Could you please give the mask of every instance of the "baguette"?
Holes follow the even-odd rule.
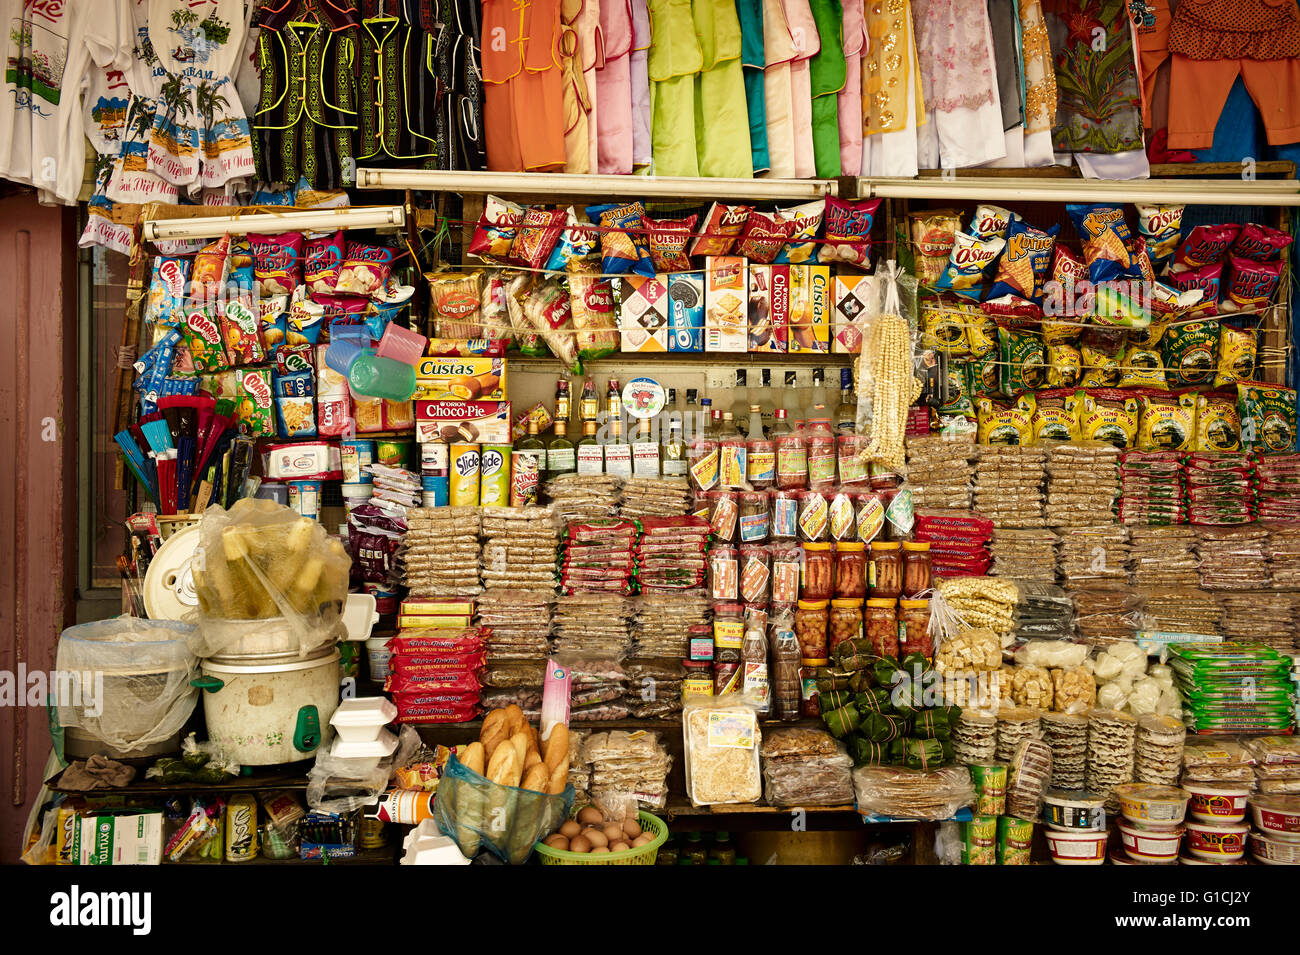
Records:
[[[499,745],[489,759],[487,767],[487,778],[491,781],[498,784],[505,784],[516,761],[514,746]]]
[[[545,765],[542,758],[536,750],[530,749],[526,754],[524,760],[524,766],[525,772],[538,765]],[[547,768],[548,778],[550,770]]]
[[[508,731],[508,735],[512,736],[526,727],[527,723],[522,710],[517,704],[511,704],[504,708],[504,712]]]
[[[524,761],[528,750],[528,738],[526,732],[521,730],[510,735],[509,742],[515,750],[517,762],[521,769],[524,765]]]
[[[504,709],[494,709],[488,713],[483,722],[480,733],[480,739],[485,740],[489,734],[495,732],[498,728],[505,729],[507,725],[507,717]]]
[[[553,726],[550,734],[545,744],[544,755],[544,760],[548,768],[553,770],[560,764],[561,760],[567,759],[569,751],[569,729],[564,723],[558,723]]]
[[[481,742],[475,741],[463,747],[463,752],[459,754],[459,758],[463,765],[480,776],[484,775],[486,755],[484,746]]]
[[[512,788],[518,788],[521,782],[523,770],[522,763],[514,757],[513,752],[508,763],[508,770],[501,782],[502,785]]]
[[[549,772],[543,763],[535,763],[527,772],[522,783],[522,788],[540,793],[546,793],[549,781]]]
[[[505,742],[508,738],[508,734],[504,725],[499,725],[482,737],[482,742],[485,752],[486,758],[490,761],[500,744]]]
[[[569,769],[569,762],[567,752],[561,762],[551,770],[547,792],[551,794],[558,795],[562,793],[568,784],[567,780]]]

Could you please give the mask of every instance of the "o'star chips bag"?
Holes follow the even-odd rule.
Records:
[[[1241,226],[1236,224],[1197,225],[1178,249],[1175,256],[1175,264],[1181,268],[1192,269],[1221,262],[1230,247],[1241,232]]]
[[[1279,258],[1281,254],[1293,241],[1291,236],[1274,229],[1252,223],[1243,227],[1231,250],[1233,256],[1261,262],[1268,262]]]
[[[579,221],[572,206],[566,210],[566,224],[559,240],[552,251],[546,264],[547,271],[564,271],[572,258],[582,258],[593,254],[599,249],[599,232],[589,223]]]
[[[942,291],[950,291],[978,300],[987,274],[1006,245],[1006,240],[1001,238],[981,239],[959,231],[956,236],[948,264],[935,289]]]
[[[634,201],[623,205],[611,204],[588,206],[585,211],[590,218],[597,221],[600,227],[600,242],[602,258],[602,271],[607,275],[638,274],[653,276],[655,271],[644,240],[640,232],[643,228],[644,208],[641,202]]]
[[[817,257],[820,263],[843,262],[863,268],[869,266],[871,249],[870,235],[876,212],[882,200],[848,201],[830,197],[826,200],[825,241]]]
[[[508,257],[524,213],[523,208],[516,203],[489,195],[485,201],[485,206],[466,254],[478,257],[488,262],[505,263]]]
[[[822,199],[787,208],[777,210],[780,215],[791,221],[791,231],[789,239],[775,259],[775,264],[795,264],[808,262],[815,259],[818,251],[816,239],[821,229],[825,213],[826,201]]]
[[[978,205],[970,226],[970,232],[979,238],[1006,237],[1010,223],[1018,217],[1013,213],[1001,207],[990,205]]]
[[[742,205],[728,205],[715,201],[711,206],[701,226],[700,235],[695,238],[688,253],[692,256],[719,256],[729,254],[742,231],[753,207]]]
[[[1034,229],[1017,216],[1006,225],[1006,247],[998,263],[994,284],[988,295],[991,299],[1010,294],[1026,300],[1037,302],[1041,299],[1055,241],[1060,226],[1053,226],[1046,231]]]
[[[1067,210],[1083,245],[1084,259],[1087,264],[1091,281],[1097,283],[1135,275],[1133,260],[1128,247],[1132,237],[1124,218],[1123,209],[1114,206],[1097,204],[1067,204]]]
[[[1146,240],[1147,250],[1154,265],[1157,270],[1163,268],[1174,255],[1181,236],[1181,224],[1185,207],[1181,205],[1165,204],[1149,204],[1137,203],[1136,208],[1139,216],[1138,227],[1139,235]]]

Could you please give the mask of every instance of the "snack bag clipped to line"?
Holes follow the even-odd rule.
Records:
[[[1248,259],[1258,262],[1268,262],[1277,260],[1292,243],[1292,237],[1278,230],[1252,223],[1244,226],[1231,248],[1231,256]]]
[[[524,212],[523,208],[516,203],[490,195],[486,198],[484,209],[470,244],[466,250],[466,255],[475,256],[488,263],[504,264],[508,257]]]
[[[983,397],[975,399],[975,407],[977,415],[977,442],[984,445],[1000,445],[1027,446],[1033,442],[1033,419],[1036,403],[1034,394],[1023,394],[1013,404],[1007,405]]]
[[[249,234],[248,239],[253,258],[254,272],[261,294],[270,296],[293,293],[301,282],[301,261],[303,238],[301,233],[284,233],[276,235]]]
[[[1172,259],[1181,238],[1181,225],[1185,207],[1181,205],[1169,204],[1149,204],[1137,203],[1136,207],[1139,216],[1138,225],[1139,235],[1146,239],[1148,252],[1152,262],[1157,271],[1162,270]]]
[[[988,297],[994,299],[1004,295],[1011,295],[1040,304],[1059,225],[1043,231],[1031,227],[1017,216],[1006,225],[1006,247],[998,263],[993,286]]]
[[[637,274],[654,276],[654,269],[644,237],[641,233],[645,212],[641,201],[622,204],[593,205],[586,208],[587,215],[597,221],[600,227],[600,244],[602,256],[602,272],[608,275]]]
[[[776,211],[791,222],[791,231],[789,239],[774,259],[776,264],[798,264],[812,261],[817,257],[818,247],[817,238],[822,226],[825,214],[826,200],[821,199]]]
[[[729,205],[714,201],[701,225],[700,233],[691,244],[689,256],[720,256],[729,254],[742,231],[752,210],[752,206],[740,205]]]
[[[566,211],[566,225],[547,262],[546,269],[553,272],[564,271],[571,258],[581,258],[596,253],[599,248],[599,233],[590,223],[578,220],[575,210],[571,205]]]
[[[647,231],[647,238],[651,260],[657,272],[662,273],[689,271],[691,267],[691,262],[685,251],[697,221],[697,216],[692,215],[680,220],[663,220],[644,217],[643,223]]]
[[[1096,204],[1067,204],[1067,211],[1083,244],[1084,260],[1087,264],[1091,281],[1096,283],[1137,276],[1129,247],[1132,237],[1125,220],[1123,209],[1115,206]]]
[[[1242,226],[1235,224],[1197,225],[1177,250],[1175,256],[1175,265],[1180,269],[1195,269],[1222,262],[1230,246],[1235,242],[1241,231]]]
[[[1254,379],[1256,356],[1256,341],[1255,334],[1252,330],[1238,328],[1224,324],[1220,328],[1218,363],[1214,383],[1214,387],[1220,387]]]
[[[877,210],[882,200],[847,201],[832,197],[826,200],[825,229],[825,241],[818,255],[818,261],[823,264],[841,262],[865,269],[869,266],[871,251],[871,232]]]
[[[512,243],[508,259],[511,264],[534,269],[541,269],[548,261],[559,240],[567,218],[566,210],[559,209],[548,209],[541,207],[530,207],[522,216],[517,234]]]
[[[996,237],[984,239],[960,232],[955,235],[953,247],[948,264],[936,286],[938,291],[950,291],[977,300],[981,297],[982,287],[990,271],[1006,245],[1006,239]]]

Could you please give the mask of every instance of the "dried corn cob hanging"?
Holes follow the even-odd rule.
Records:
[[[905,468],[904,441],[909,408],[921,391],[920,383],[913,374],[911,327],[903,313],[898,284],[900,271],[896,263],[891,260],[879,266],[878,273],[883,280],[884,296],[882,311],[871,319],[859,358],[858,381],[868,383],[870,399],[869,441],[859,455],[865,462],[900,472]]]

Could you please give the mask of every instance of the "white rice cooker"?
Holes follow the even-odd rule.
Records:
[[[339,701],[339,651],[330,645],[303,658],[294,653],[262,656],[218,657],[200,661],[201,676],[193,684],[203,690],[203,703],[209,738],[222,746],[225,752],[242,765],[255,766],[288,763],[312,758],[330,732],[329,722]]]

